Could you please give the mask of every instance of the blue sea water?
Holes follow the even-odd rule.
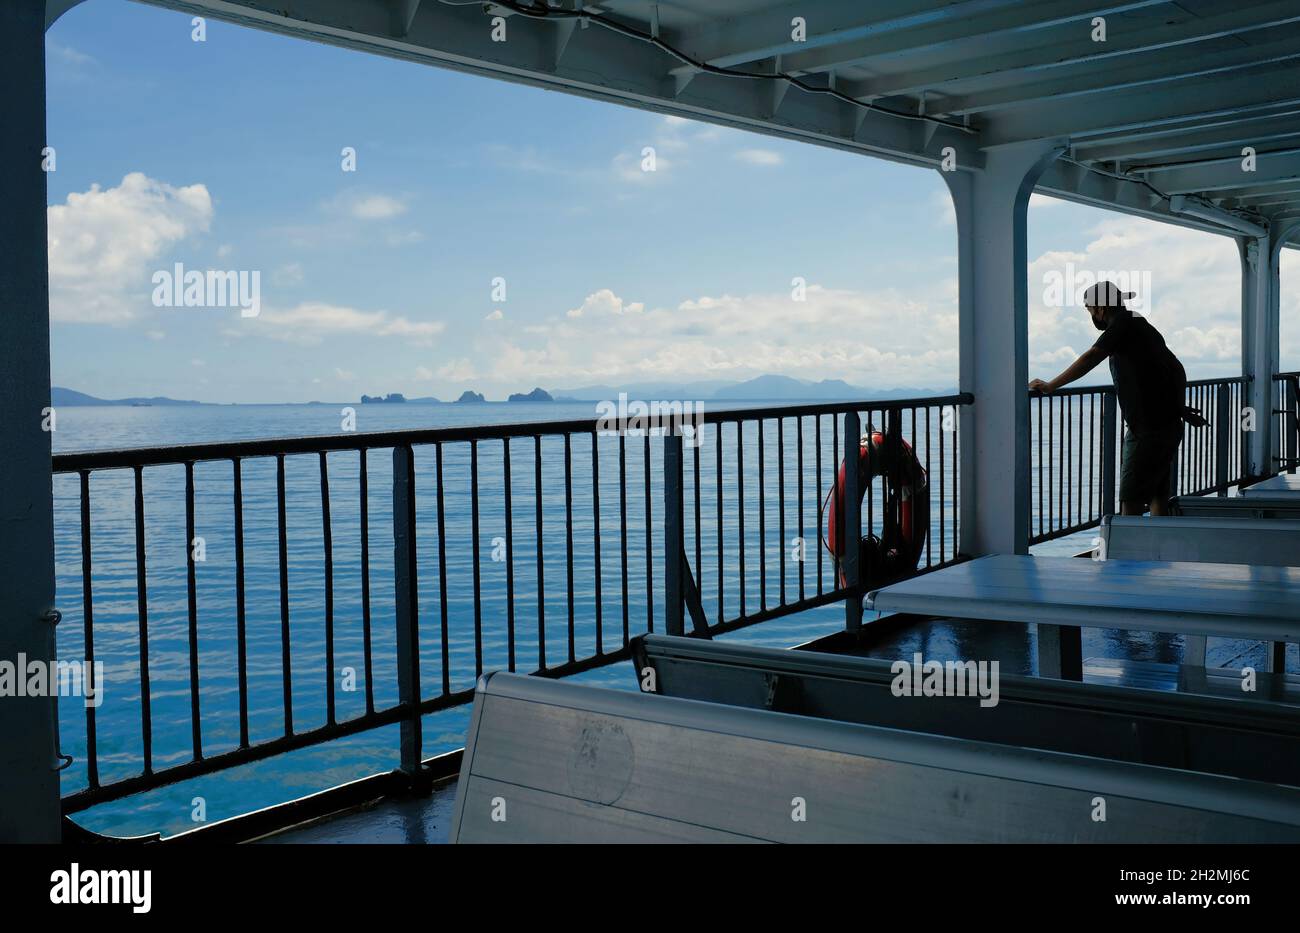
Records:
[[[659,438],[625,437],[598,438],[599,525],[594,514],[591,435],[570,440],[571,500],[565,496],[566,444],[559,436],[514,439],[510,446],[510,534],[514,571],[513,649],[518,671],[569,660],[569,613],[573,612],[573,657],[583,659],[600,645],[608,652],[650,627],[662,632],[662,448]],[[822,417],[820,474],[813,418],[804,418],[801,439],[794,419],[764,421],[762,474],[757,424],[746,424],[742,452],[732,424],[722,428],[722,546],[719,554],[715,428],[706,427],[700,452],[699,562],[696,558],[693,447],[686,449],[687,551],[697,572],[707,616],[717,619],[720,563],[725,617],[736,617],[740,602],[740,524],[743,516],[745,549],[744,606],[751,614],[780,604],[783,582],[787,601],[835,587],[830,561],[818,546],[819,505],[837,465],[831,417]],[[327,685],[333,684],[339,722],[365,712],[359,453],[328,454],[330,533],[333,557],[333,666],[326,657],[324,533],[319,459],[315,454],[286,456],[286,514],[292,722],[296,733],[325,724]],[[136,574],[133,477],[130,470],[94,471],[90,481],[94,657],[105,664],[104,700],[94,713],[99,779],[102,784],[142,773],[141,662]],[[398,729],[393,725],[97,806],[76,816],[85,826],[108,834],[173,833],[243,813],[396,766]],[[415,448],[422,696],[469,689],[476,678],[470,447],[456,442],[443,447],[442,513],[439,517],[436,450]],[[149,700],[154,770],[185,762],[193,757],[183,465],[144,470]],[[205,756],[235,749],[239,743],[233,469],[229,460],[195,464],[195,535],[203,539],[204,559],[196,562],[200,732]],[[60,408],[54,439],[56,452],[337,433],[342,429],[342,403],[318,405]],[[268,741],[285,734],[275,459],[246,459],[242,472],[250,741]],[[503,541],[507,536],[504,444],[500,440],[478,442],[479,570],[483,669],[507,668],[512,640]],[[391,448],[367,453],[373,697],[378,709],[397,703],[394,622]],[[358,432],[595,417],[595,406],[588,403],[391,404],[356,406]],[[60,658],[85,658],[79,481],[75,474],[54,477]],[[936,409],[903,431],[931,461],[933,559],[953,553],[954,452]],[[729,637],[770,645],[792,645],[843,626],[842,603],[742,629]],[[87,715],[78,699],[60,704],[61,748],[76,761],[63,775],[64,795],[87,786]],[[462,706],[425,717],[425,756],[461,747],[470,707]],[[579,675],[582,682],[635,690],[633,671],[625,661]],[[444,665],[441,632],[445,597],[447,646]],[[620,501],[620,467],[626,474],[625,499]],[[626,575],[621,556],[626,512]]]

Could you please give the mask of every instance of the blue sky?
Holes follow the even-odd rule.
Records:
[[[58,159],[50,178],[53,382],[103,396],[162,394],[222,402],[342,400],[388,391],[453,398],[468,387],[498,399],[510,391],[669,380],[742,379],[773,371],[800,378],[841,378],[870,387],[942,387],[956,383],[955,234],[945,188],[935,172],[209,22],[205,42],[193,42],[189,16],[119,0],[90,0],[60,19],[48,36],[49,139]],[[1043,277],[1066,266],[1151,272],[1153,318],[1196,377],[1239,372],[1237,251],[1229,240],[1041,198],[1030,208],[1031,371],[1049,377],[1094,337],[1081,311],[1043,304]],[[247,319],[234,308],[155,308],[151,276],[178,262],[186,268],[260,272],[261,312]],[[356,172],[340,170],[344,146],[356,149]],[[656,172],[641,171],[644,147],[655,149]],[[808,284],[804,302],[791,300],[796,277]],[[505,279],[506,301],[492,300],[496,277]]]

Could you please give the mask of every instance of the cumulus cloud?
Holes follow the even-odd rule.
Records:
[[[325,202],[325,208],[331,212],[343,214],[353,219],[367,221],[388,220],[406,213],[408,206],[404,200],[395,196],[371,192],[344,192]]]
[[[483,342],[478,348],[488,370],[483,374],[494,381],[511,382],[523,371],[543,383],[658,379],[747,378],[773,372],[810,379],[840,378],[859,383],[904,385],[947,384],[956,380],[956,310],[943,283],[933,283],[933,293],[908,295],[892,290],[865,292],[810,285],[802,302],[788,292],[693,297],[670,307],[649,308],[642,302],[630,301],[605,287],[586,296],[579,306],[530,329]]]
[[[369,311],[319,302],[305,302],[288,309],[264,308],[257,317],[241,319],[241,325],[247,329],[227,331],[233,335],[258,334],[281,340],[308,345],[320,344],[325,338],[346,336],[401,337],[417,345],[429,345],[434,337],[443,332],[445,324],[439,321],[416,321],[381,310]]]
[[[208,230],[213,216],[213,203],[207,188],[200,183],[179,188],[136,172],[126,175],[118,186],[106,189],[94,184],[88,191],[69,193],[65,203],[48,207],[49,269],[51,318],[56,321],[92,323],[123,323],[137,316],[141,308],[149,308],[150,276],[167,250],[190,237]]]
[[[777,166],[783,163],[783,156],[776,151],[764,149],[741,149],[734,154],[734,158],[740,161],[759,166]]]
[[[1136,282],[1141,313],[1157,327],[1194,379],[1240,371],[1240,275],[1237,249],[1232,239],[1134,217],[1108,216],[1089,231],[1090,239],[1080,251],[1046,251],[1031,262],[1029,268],[1030,358],[1058,352],[1062,347],[1086,348],[1096,339],[1097,333],[1080,305],[1054,306],[1051,283],[1068,281],[1072,269],[1076,282],[1088,283],[1082,274]],[[1088,380],[1105,382],[1103,371]]]

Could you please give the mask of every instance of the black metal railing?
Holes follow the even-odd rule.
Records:
[[[1275,403],[1274,408],[1276,420],[1274,459],[1276,471],[1294,471],[1300,467],[1300,371],[1276,374],[1273,381]]]
[[[1083,387],[1063,390],[1049,395],[1030,393],[1031,498],[1030,544],[1037,544],[1098,526],[1103,515],[1115,513],[1123,427],[1113,387]],[[1199,410],[1210,424],[1199,428],[1188,423],[1175,465],[1174,492],[1178,495],[1225,494],[1245,478],[1246,441],[1243,419],[1246,379],[1237,377],[1191,381],[1187,384],[1186,404]]]
[[[65,748],[85,749],[83,764],[65,773],[65,812],[385,726],[400,724],[402,768],[415,773],[422,756],[421,716],[470,701],[476,677],[492,668],[563,677],[626,659],[632,636],[677,618],[671,600],[655,599],[656,580],[681,593],[681,564],[664,562],[665,521],[681,554],[693,558],[694,600],[706,618],[700,633],[716,634],[845,599],[850,617],[861,611],[856,570],[841,581],[820,543],[823,499],[864,422],[910,444],[929,475],[934,505],[921,569],[943,566],[958,557],[958,409],[972,399],[952,397],[712,411],[699,418],[698,440],[684,446],[648,432],[602,430],[593,419],[263,440],[60,454],[54,458],[56,521],[80,529],[60,536],[57,558],[63,599],[80,587],[80,607],[65,607],[59,655],[106,661],[129,695],[125,704],[85,709],[84,734],[65,736]],[[668,511],[663,457],[677,456],[691,481],[671,487],[683,506]],[[880,484],[865,497],[866,527],[875,528],[885,511]]]

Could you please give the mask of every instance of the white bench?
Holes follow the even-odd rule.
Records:
[[[1174,500],[1177,509],[1183,516],[1296,520],[1300,518],[1300,498],[1293,496],[1268,495],[1262,491],[1253,494],[1234,497],[1196,496],[1182,496]]]
[[[1229,518],[1185,515],[1169,517],[1105,516],[1100,527],[1101,553],[1106,559],[1204,562],[1261,566],[1300,566],[1300,524],[1285,519]],[[1186,636],[1184,660],[1188,665],[1205,666],[1206,636]],[[1284,645],[1274,642],[1270,654],[1270,669],[1283,670]]]
[[[498,672],[479,679],[450,835],[453,842],[1013,842],[1300,842],[1300,790],[1256,781],[679,699],[588,687]]]

